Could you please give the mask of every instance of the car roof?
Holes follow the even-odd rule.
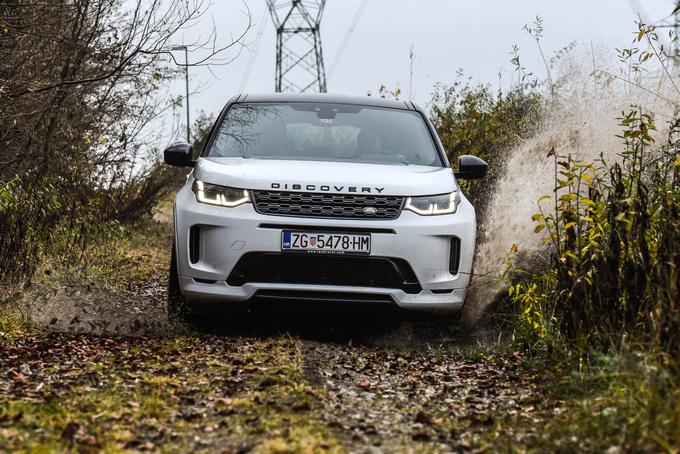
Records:
[[[241,102],[264,103],[307,102],[318,103],[341,104],[348,104],[375,107],[383,107],[407,110],[417,110],[413,103],[406,101],[396,100],[367,96],[354,96],[320,93],[299,94],[287,93],[269,93],[267,94],[243,94],[232,99],[232,102],[243,103]]]

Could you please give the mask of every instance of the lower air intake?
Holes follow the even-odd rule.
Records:
[[[245,254],[237,264],[226,282],[231,286],[240,286],[246,283],[271,283],[368,287],[399,289],[412,294],[418,293],[422,290],[412,269],[405,260],[393,258],[337,255],[329,255],[294,253],[256,253]]]
[[[456,237],[451,238],[450,247],[449,270],[452,275],[458,274],[459,270],[460,254],[460,239]]]
[[[194,264],[200,260],[200,227],[196,226],[191,226],[189,234],[189,252],[190,262]]]

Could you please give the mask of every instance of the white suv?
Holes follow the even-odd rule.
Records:
[[[462,156],[457,173],[452,172],[439,138],[422,110],[411,102],[326,95],[241,95],[231,99],[219,116],[198,159],[194,161],[190,144],[174,144],[163,152],[168,165],[194,167],[184,186],[177,193],[174,208],[174,241],[170,274],[169,305],[171,313],[184,315],[200,307],[261,300],[301,300],[388,303],[407,309],[441,312],[456,311],[462,307],[470,280],[475,244],[476,225],[475,210],[462,193],[455,178],[483,178],[488,165],[476,157]]]

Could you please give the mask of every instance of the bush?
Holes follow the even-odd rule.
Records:
[[[56,224],[62,206],[56,186],[47,181],[30,184],[25,184],[20,177],[15,178],[0,186],[0,252],[0,282],[4,282],[30,275],[36,267],[41,249],[48,239],[50,232],[45,226],[51,226]]]
[[[542,110],[542,97],[538,90],[525,86],[516,88],[508,92],[494,93],[489,86],[481,85],[475,86],[458,81],[450,86],[438,85],[433,95],[430,111],[430,117],[447,151],[448,158],[455,169],[458,157],[463,154],[472,154],[484,159],[490,166],[488,178],[481,181],[461,182],[467,195],[478,209],[483,210],[496,180],[503,172],[503,163],[511,149],[522,141],[532,136],[539,129]]]
[[[621,155],[621,163],[583,163],[566,156],[549,155],[555,162],[555,194],[543,196],[540,200],[551,205],[535,215],[536,231],[547,232],[546,242],[551,244],[552,257],[549,269],[511,287],[510,296],[520,315],[521,330],[534,333],[520,338],[534,343],[544,337],[551,343],[562,337],[584,347],[593,346],[604,348],[633,341],[651,344],[670,355],[680,357],[680,182],[680,119],[671,122],[668,142],[657,147],[649,133],[655,129],[653,116],[637,108],[621,118],[625,147]]]

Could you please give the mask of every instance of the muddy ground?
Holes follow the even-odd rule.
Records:
[[[205,317],[193,327],[170,322],[166,315],[164,270],[150,280],[134,283],[121,294],[106,294],[82,286],[61,288],[36,297],[28,312],[41,329],[6,346],[0,352],[0,450],[50,450],[97,451],[138,450],[228,452],[457,452],[511,449],[511,445],[540,447],[540,423],[560,409],[537,392],[540,382],[535,372],[525,366],[519,354],[498,344],[500,331],[488,327],[473,333],[463,332],[457,319],[378,311],[335,309],[331,315],[310,314],[306,307],[272,313],[272,307],[255,308],[252,312]]]

